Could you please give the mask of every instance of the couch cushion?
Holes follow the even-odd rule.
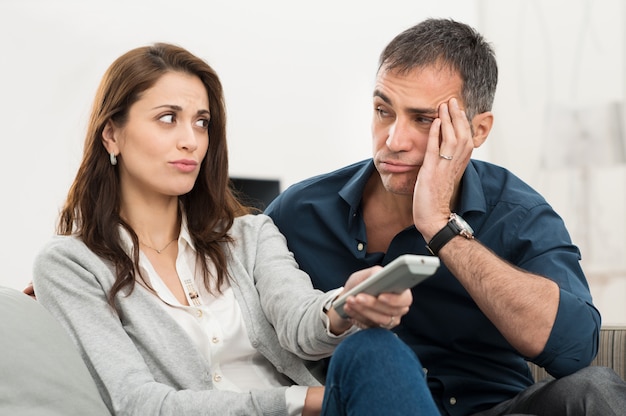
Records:
[[[75,346],[60,324],[37,302],[18,290],[0,286],[0,414],[26,416],[111,415],[101,398],[94,382]]]

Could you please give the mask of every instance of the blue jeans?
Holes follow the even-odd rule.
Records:
[[[414,352],[391,331],[378,328],[372,328],[355,333],[341,343],[331,358],[327,374],[322,412],[322,416],[367,415],[403,416],[410,415],[440,415],[428,388],[422,366]]]

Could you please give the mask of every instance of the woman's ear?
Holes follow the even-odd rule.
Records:
[[[117,130],[115,126],[110,119],[106,124],[103,130],[102,135],[102,142],[108,153],[112,153],[116,155],[119,154],[119,150],[116,135]]]
[[[488,112],[481,113],[475,116],[472,121],[473,133],[473,138],[474,148],[480,147],[485,141],[493,125],[494,118],[492,112],[488,111]]]

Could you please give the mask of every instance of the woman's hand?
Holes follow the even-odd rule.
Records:
[[[332,307],[327,313],[330,320],[330,329],[332,333],[337,334],[343,333],[353,325],[355,325],[361,328],[380,327],[391,329],[399,324],[401,317],[407,313],[412,302],[412,294],[410,288],[398,294],[392,293],[383,293],[377,296],[361,293],[355,296],[348,297],[344,306],[344,311],[351,319],[343,319]],[[353,273],[347,281],[342,294],[377,272],[383,268],[380,266],[375,266]]]
[[[306,395],[305,400],[302,416],[320,416],[322,407],[324,392],[324,387],[308,387]]]
[[[36,298],[33,285],[32,282],[29,282],[27,286],[23,289],[23,293],[24,293],[32,298],[36,300]]]

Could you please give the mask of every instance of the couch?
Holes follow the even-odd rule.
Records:
[[[58,322],[36,301],[18,290],[0,286],[0,415],[23,416],[111,416],[101,397],[96,385],[73,342]]]
[[[39,303],[23,293],[14,289],[0,287],[0,415],[25,416],[111,416],[101,398],[94,382],[74,344],[64,330]],[[592,364],[610,367],[626,380],[626,327],[602,327],[599,354]],[[544,370],[533,364],[529,364],[536,381],[549,376]]]
[[[600,341],[598,353],[596,357],[591,364],[601,366],[612,368],[622,379],[626,380],[626,325],[624,326],[602,326],[600,333]],[[539,381],[551,376],[544,369],[532,363],[528,363],[535,380]]]

